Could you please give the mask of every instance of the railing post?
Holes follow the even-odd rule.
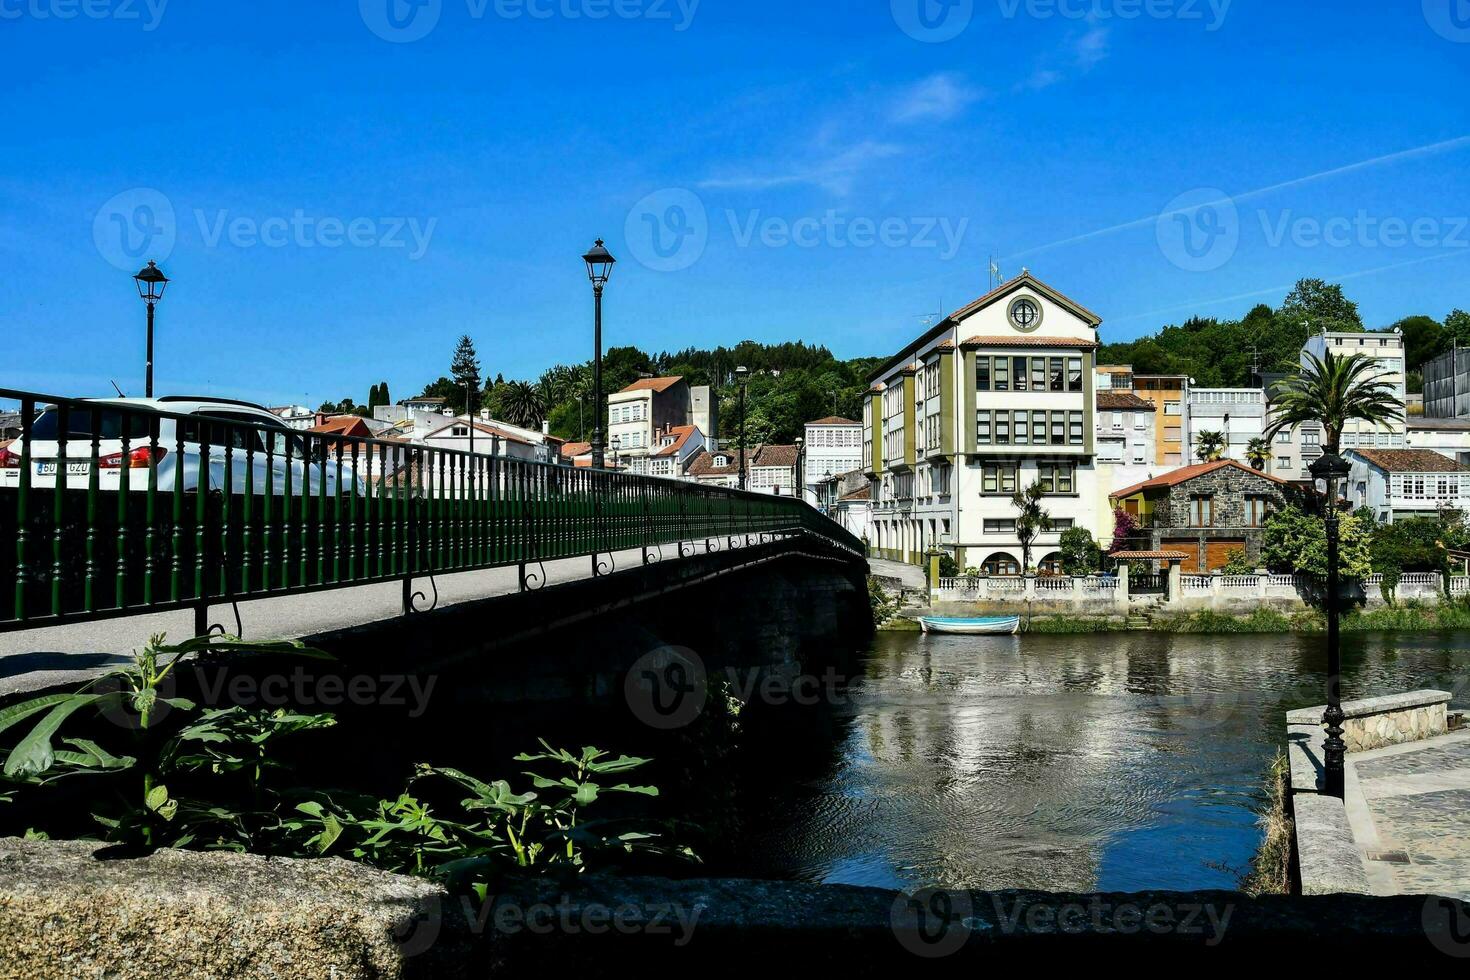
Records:
[[[1126,613],[1130,604],[1130,584],[1129,579],[1130,573],[1128,564],[1124,562],[1118,564],[1116,571],[1117,575],[1117,585],[1115,593],[1115,598],[1120,610]]]

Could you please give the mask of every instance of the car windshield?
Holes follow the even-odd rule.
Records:
[[[94,423],[97,430],[96,435],[102,440],[115,440],[123,437],[125,416],[129,439],[148,438],[150,416],[139,410],[124,412],[114,409],[103,408],[94,410],[70,407],[66,414],[66,438],[71,439],[90,439],[94,434]],[[57,441],[61,428],[60,413],[56,407],[49,407],[36,417],[31,426],[31,438],[40,441]]]

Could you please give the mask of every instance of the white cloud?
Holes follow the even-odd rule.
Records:
[[[1017,84],[1016,89],[1041,90],[1064,81],[1074,73],[1080,75],[1088,72],[1108,56],[1108,28],[1092,25],[1082,34],[1075,34],[1067,41],[1066,52],[1070,55],[1065,64],[1058,64],[1056,59],[1042,59],[1038,66],[1026,80]]]
[[[889,115],[892,120],[899,123],[923,121],[946,121],[960,114],[969,105],[981,98],[984,93],[980,90],[967,85],[962,75],[954,72],[941,72],[929,76],[901,92],[893,101]]]
[[[701,180],[699,187],[707,189],[762,190],[795,185],[815,185],[840,196],[849,193],[856,176],[871,163],[898,155],[904,150],[896,144],[872,140],[864,140],[832,153],[811,159],[799,165],[762,172],[733,173]]]

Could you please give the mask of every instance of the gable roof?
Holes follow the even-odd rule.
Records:
[[[754,467],[776,467],[795,468],[798,457],[798,451],[796,445],[763,445],[757,449],[752,465]]]
[[[589,454],[592,448],[590,442],[576,441],[578,442],[567,442],[560,447],[560,454],[564,457],[573,458],[584,455]]]
[[[693,425],[672,426],[669,431],[675,437],[673,442],[656,450],[652,455],[661,456],[676,455],[686,445],[693,433],[697,431],[697,427]]]
[[[1096,393],[1096,408],[1100,410],[1119,410],[1156,411],[1155,405],[1150,401],[1143,399],[1130,391],[1115,391],[1101,390]]]
[[[534,443],[520,435],[478,421],[472,423],[476,432],[498,437],[506,441],[526,445],[534,445]],[[447,424],[431,431],[424,436],[426,440],[439,436],[447,430],[457,426],[465,426],[472,424],[463,419],[450,419]]]
[[[733,475],[739,472],[737,461],[739,454],[738,450],[730,450],[721,448],[712,453],[708,450],[703,450],[695,456],[688,468],[688,474],[695,477]],[[752,462],[762,447],[758,446],[746,449],[746,458]],[[729,461],[723,466],[716,466],[714,462],[716,456],[725,458]]]
[[[1373,465],[1388,472],[1470,472],[1470,467],[1438,453],[1428,450],[1398,449],[1349,449],[1347,453],[1357,455]]]
[[[807,426],[820,425],[861,425],[861,423],[838,416],[831,416],[824,418],[806,423]]]
[[[340,415],[328,418],[318,425],[311,427],[308,431],[316,433],[332,434],[356,437],[371,437],[373,433],[362,417],[355,415]]]
[[[615,393],[619,394],[629,392],[648,390],[661,393],[683,380],[682,375],[656,378],[644,378],[636,381]]]
[[[1061,306],[1095,329],[1102,322],[1099,316],[1035,277],[1028,271],[1023,271],[1021,275],[1004,283],[946,316],[921,336],[868,375],[868,381],[873,382],[888,374],[896,363],[904,361],[930,342],[955,326],[959,321],[1023,288],[1029,288]],[[1072,346],[1085,346],[1087,342],[1080,341]],[[1006,338],[1009,343],[1014,338]]]
[[[1233,468],[1284,486],[1292,485],[1287,481],[1255,469],[1234,460],[1225,459],[1217,461],[1181,467],[1151,479],[1111,493],[1110,500],[1125,497],[1150,490],[1170,488],[1204,475],[1226,468]]]

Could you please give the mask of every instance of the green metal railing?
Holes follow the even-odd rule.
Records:
[[[0,452],[0,537],[14,561],[0,563],[0,631],[190,607],[201,625],[208,605],[401,579],[406,613],[412,610],[415,577],[517,565],[522,589],[545,583],[544,561],[590,556],[594,575],[614,570],[613,553],[641,549],[645,564],[701,541],[735,543],[754,535],[809,535],[861,557],[863,545],[846,530],[795,498],[388,441],[277,428],[238,417],[191,415],[0,389],[0,399],[20,403],[21,435]]]

